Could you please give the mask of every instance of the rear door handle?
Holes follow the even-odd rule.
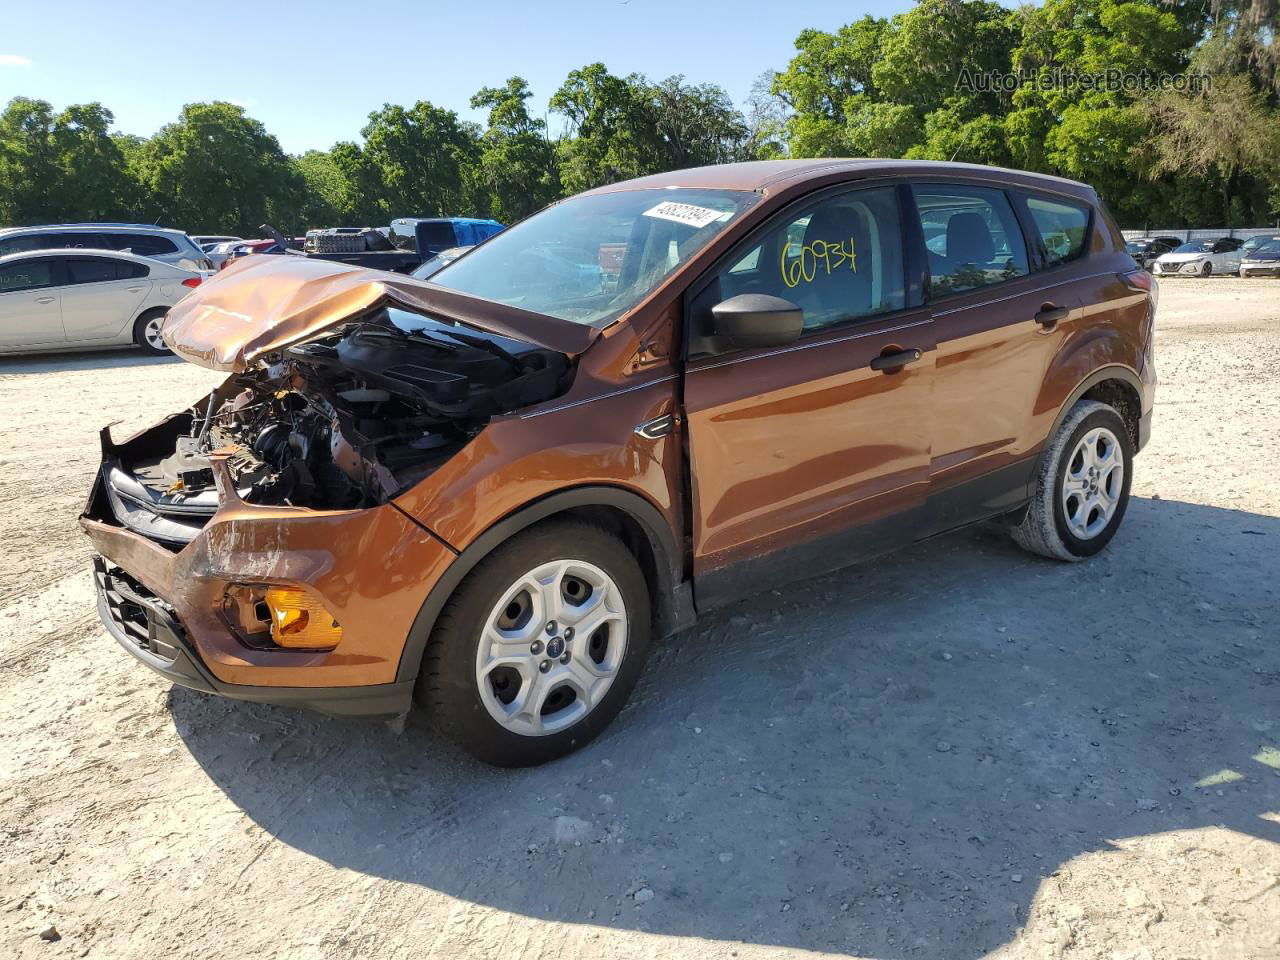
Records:
[[[56,298],[52,296],[48,296],[37,298],[35,302],[41,304],[46,304],[54,302]]]
[[[914,348],[898,352],[880,355],[870,362],[871,369],[881,371],[897,369],[919,360],[923,354],[920,349]]]
[[[1045,305],[1034,317],[1035,322],[1047,329],[1054,327],[1058,323],[1066,319],[1069,313],[1069,308],[1049,305]]]

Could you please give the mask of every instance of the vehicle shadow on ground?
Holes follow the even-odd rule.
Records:
[[[74,371],[153,366],[184,362],[174,356],[157,356],[143,353],[139,350],[130,348],[114,350],[0,356],[0,376],[27,375]]]
[[[1086,564],[1066,565],[1030,558],[993,527],[951,535],[866,567],[788,587],[730,609],[658,649],[631,705],[600,740],[568,759],[535,770],[499,771],[469,761],[419,722],[398,738],[385,728],[214,699],[175,687],[170,700],[178,731],[209,776],[256,822],[281,841],[332,864],[527,916],[673,935],[889,957],[978,957],[1015,937],[1041,880],[1081,853],[1108,849],[1121,838],[1217,824],[1280,844],[1280,825],[1260,816],[1280,808],[1280,775],[1267,748],[1280,748],[1280,652],[1274,644],[1280,576],[1280,519],[1177,502],[1134,498],[1124,529],[1107,553]]]

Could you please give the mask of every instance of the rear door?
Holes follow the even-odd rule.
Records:
[[[132,322],[153,285],[146,275],[147,267],[129,261],[89,255],[64,256],[66,283],[61,292],[63,324],[68,341],[89,343],[100,342],[127,342],[132,339]]]
[[[914,198],[927,249],[929,302],[937,341],[931,427],[930,495],[927,533],[935,533],[1014,508],[1025,496],[1036,451],[1043,438],[1037,435],[1032,417],[1045,373],[1080,311],[1069,262],[1080,255],[1089,213],[1037,197],[1034,210],[1022,209],[1030,237],[1026,237],[1015,206],[1028,201],[1002,187],[975,183],[922,182],[914,184]],[[1047,264],[1060,269],[1054,281],[1032,269]]]
[[[692,289],[687,308],[689,339],[684,387],[693,507],[691,532],[696,594],[700,605],[710,605],[750,591],[836,567],[912,540],[918,531],[927,489],[932,329],[916,283],[912,297],[904,281],[901,192],[893,185],[834,191],[790,207],[744,241]],[[743,293],[768,293],[799,305],[806,315],[800,341],[784,347],[713,352],[709,311],[718,302]],[[872,368],[882,355],[902,356],[913,351],[914,361],[880,369]]]
[[[26,259],[0,266],[0,347],[24,348],[43,345],[56,346],[66,342],[61,318],[58,283],[58,265],[53,257],[47,258]]]

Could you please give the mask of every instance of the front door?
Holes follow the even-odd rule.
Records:
[[[689,303],[689,351],[684,388],[693,505],[691,534],[696,596],[700,609],[779,582],[836,568],[912,540],[918,531],[928,486],[930,389],[933,361],[932,325],[924,309],[908,304],[905,293],[899,193],[892,185],[839,192],[789,209],[744,242],[710,278],[697,284]],[[720,353],[698,352],[713,304],[743,293],[768,293],[799,305],[806,315],[802,337],[791,346]],[[881,357],[913,358],[887,366]]]
[[[61,317],[56,274],[57,266],[52,257],[20,260],[0,266],[0,346],[18,348],[63,345],[65,338]]]

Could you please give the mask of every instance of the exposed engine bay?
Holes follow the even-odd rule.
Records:
[[[470,327],[452,324],[390,306],[380,306],[316,338],[290,346],[230,378],[200,404],[118,451],[119,462],[108,465],[108,486],[114,510],[122,523],[161,540],[186,543],[218,506],[213,462],[224,461],[240,498],[249,503],[339,509],[380,505],[428,475],[480,432],[490,418],[555,397],[567,388],[573,371],[565,355]]]

